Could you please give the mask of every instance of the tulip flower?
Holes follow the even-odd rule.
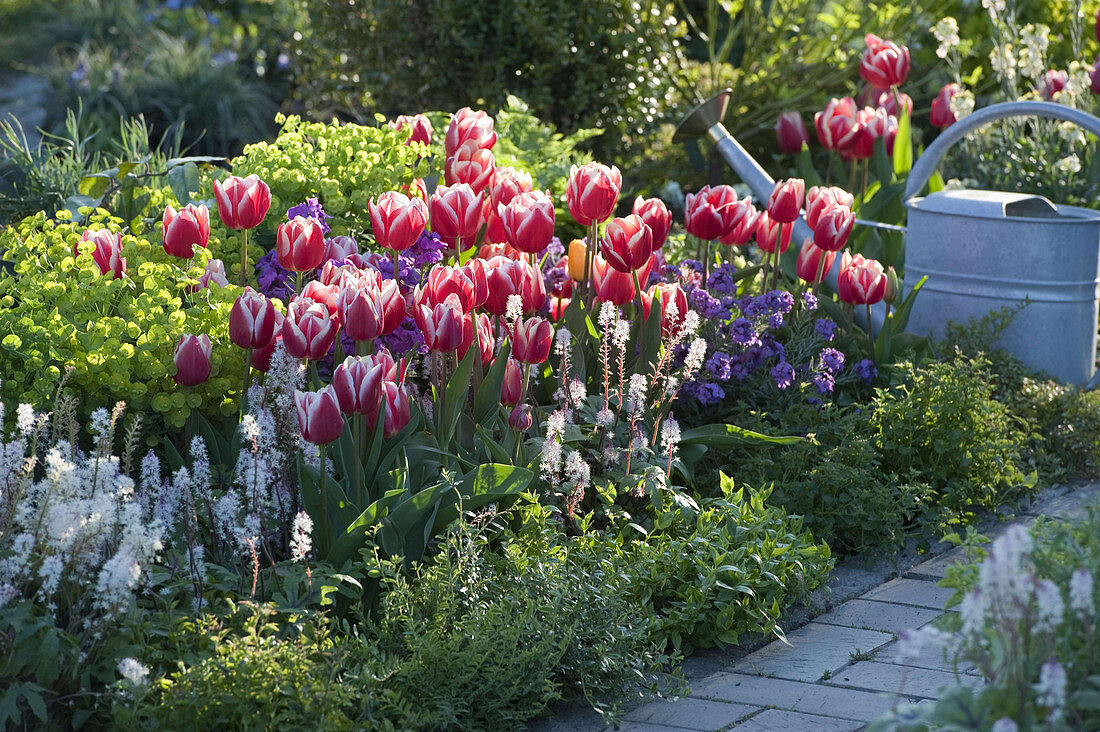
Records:
[[[944,129],[955,123],[956,119],[950,105],[951,101],[960,90],[960,86],[953,82],[943,86],[938,94],[931,104],[930,123],[940,129]]]
[[[1064,89],[1069,81],[1069,77],[1067,71],[1051,69],[1044,73],[1039,82],[1037,91],[1045,101],[1053,101]]]
[[[401,324],[406,316],[407,304],[397,282],[393,280],[385,280],[380,289],[380,295],[383,317],[381,335],[387,335],[394,332]]]
[[[433,229],[442,240],[457,251],[471,247],[483,222],[484,193],[477,193],[467,184],[461,183],[453,186],[439,186],[432,195],[429,203],[431,223]]]
[[[325,248],[323,227],[317,219],[297,216],[288,222],[279,225],[276,234],[276,250],[278,263],[285,269],[298,273],[311,272],[320,267],[324,260]]]
[[[759,218],[759,214],[752,203],[751,198],[747,196],[742,200],[737,202],[730,208],[730,219],[732,226],[726,234],[719,238],[719,242],[724,245],[730,246],[734,245],[741,246],[752,240],[755,233]]]
[[[462,340],[457,350],[458,359],[463,359],[471,346],[476,346],[479,352],[480,360],[483,366],[488,365],[494,355],[495,337],[490,318],[486,313],[474,315],[466,316],[463,320],[463,333]]]
[[[324,306],[304,297],[297,297],[290,305],[280,333],[287,351],[294,358],[313,360],[319,360],[325,358],[334,343],[338,329],[337,321],[329,314],[329,310]]]
[[[803,145],[809,142],[808,134],[800,113],[796,111],[788,111],[780,114],[777,119],[775,129],[779,150],[783,153],[791,154],[798,153],[802,150]]]
[[[864,129],[872,136],[872,145],[874,139],[884,138],[886,151],[888,155],[892,154],[895,140],[898,130],[898,121],[896,117],[888,114],[884,108],[878,108],[865,120]]]
[[[706,186],[696,194],[686,194],[685,225],[688,233],[700,239],[707,241],[717,239],[728,233],[732,226],[733,206],[738,203],[736,192],[729,185],[721,185],[713,187]]]
[[[513,358],[523,364],[536,365],[545,362],[549,355],[554,340],[554,329],[551,323],[544,319],[535,317],[518,323],[511,333],[511,353]]]
[[[1090,73],[1090,89],[1093,94],[1100,94],[1100,55],[1098,55],[1091,68]]]
[[[387,348],[381,345],[375,353],[365,357],[363,357],[382,369],[384,380],[399,383],[404,381],[406,367],[407,363],[405,357],[395,361]]]
[[[666,337],[673,333],[685,320],[689,306],[685,291],[677,283],[659,283],[650,288],[649,295],[660,303],[661,311],[661,324],[662,332]]]
[[[477,147],[483,149],[491,149],[497,141],[497,136],[493,129],[493,119],[484,111],[475,111],[468,107],[464,107],[452,116],[445,138],[445,153],[449,157],[456,153],[461,146],[472,143]]]
[[[556,322],[561,319],[564,315],[571,302],[571,297],[556,297],[551,300],[550,311],[550,316],[552,321]]]
[[[331,384],[318,391],[310,392],[295,391],[294,396],[299,425],[303,439],[313,445],[325,445],[338,439],[343,430],[344,422],[335,388]]]
[[[209,212],[205,205],[188,204],[178,212],[170,205],[166,206],[162,219],[163,237],[163,248],[169,255],[185,259],[193,258],[194,246],[207,247],[210,233]]]
[[[273,303],[263,294],[255,291],[250,287],[246,287],[237,299],[230,313],[229,326],[229,335],[233,343],[242,348],[247,349],[263,348],[269,344],[274,336],[276,319],[276,310]]]
[[[225,273],[225,269],[224,262],[219,259],[211,259],[207,261],[203,274],[198,277],[198,285],[194,290],[208,288],[212,285],[216,285],[220,287],[227,287],[229,283]]]
[[[428,221],[428,207],[422,199],[409,197],[396,191],[389,191],[380,195],[377,202],[372,198],[369,204],[372,231],[379,247],[397,252],[404,251],[413,245],[424,231]]]
[[[274,309],[274,324],[271,338],[266,345],[251,349],[250,363],[251,367],[263,373],[269,372],[271,358],[277,344],[282,342],[281,329],[285,319],[278,309]]]
[[[572,166],[567,187],[567,202],[571,216],[582,226],[590,227],[606,220],[611,216],[617,203],[622,185],[622,174],[616,166],[610,167],[591,161],[583,166]]]
[[[362,271],[357,266],[349,262],[343,265],[336,265],[332,259],[326,261],[317,277],[317,281],[327,285],[333,285],[342,286],[348,273]],[[350,256],[358,258],[359,254]]]
[[[87,228],[82,234],[78,244],[73,246],[73,257],[79,257],[79,244],[90,241],[94,246],[91,255],[94,262],[102,275],[112,274],[112,278],[116,279],[126,272],[126,258],[121,257],[122,245],[122,234],[104,229],[92,230]]]
[[[325,307],[331,316],[336,316],[339,311],[339,306],[341,297],[342,289],[339,285],[326,285],[319,281],[315,280],[308,283],[301,293],[302,297],[307,298]]]
[[[854,213],[847,206],[835,203],[820,215],[815,223],[813,239],[816,246],[827,251],[838,251],[844,248],[852,230],[855,219]]]
[[[419,143],[430,146],[433,130],[430,120],[423,114],[416,115],[400,115],[394,120],[389,123],[394,130],[399,131],[407,127],[411,129],[406,145],[410,145],[414,143]]]
[[[597,300],[609,302],[619,306],[623,305],[629,302],[635,297],[636,291],[632,275],[615,270],[601,256],[597,255],[592,258],[592,281]],[[639,282],[644,285],[648,280],[651,268],[655,260],[651,259],[644,268],[636,272]]]
[[[854,99],[849,97],[831,99],[825,109],[815,115],[814,121],[816,133],[820,144],[826,149],[838,151],[848,146],[859,131],[859,110]]]
[[[455,352],[462,343],[464,324],[463,320],[469,316],[464,310],[457,296],[452,294],[443,301],[431,307],[426,304],[419,305],[414,311],[414,317],[424,337],[427,347],[431,350],[441,352]]]
[[[629,273],[641,268],[649,261],[652,251],[652,232],[639,215],[631,214],[625,217],[613,219],[606,227],[605,235],[601,242],[600,251],[607,263],[620,272]]]
[[[832,268],[837,252],[825,250],[815,245],[813,238],[807,238],[800,249],[796,264],[796,275],[804,281],[813,284],[817,284],[823,281],[826,273]]]
[[[906,80],[910,69],[910,54],[908,48],[892,41],[884,40],[873,34],[868,33],[865,37],[867,48],[861,60],[860,73],[863,79],[879,90],[887,90],[900,85]]]
[[[803,179],[791,178],[792,179],[777,181],[770,198],[767,209],[768,214],[771,219],[788,225],[798,219],[804,198],[805,184]]]
[[[507,301],[509,296],[515,294],[521,297],[523,312],[530,313],[540,310],[546,302],[547,295],[543,278],[541,272],[525,260],[512,260],[502,257],[496,257],[488,262],[488,296],[484,304],[485,310],[493,315],[504,316],[507,311]]]
[[[672,224],[672,216],[664,202],[659,198],[644,199],[640,195],[634,201],[632,213],[640,217],[645,224],[652,230],[652,250],[656,251],[662,247],[666,241]]]
[[[485,238],[488,243],[502,244],[507,241],[502,221],[497,212],[499,205],[506,205],[520,193],[533,191],[533,183],[530,173],[505,166],[495,168],[492,181],[490,185],[486,219],[486,229]]]
[[[213,185],[219,217],[226,227],[233,230],[245,230],[257,227],[264,219],[270,207],[271,201],[270,189],[266,183],[253,174],[245,178],[230,176],[221,181],[215,180]]]
[[[486,259],[475,257],[467,262],[467,264],[459,268],[461,272],[473,285],[473,293],[472,308],[482,307],[488,298],[489,292],[488,277],[490,268]]]
[[[465,272],[463,268],[454,267],[443,265],[437,265],[432,268],[422,286],[418,285],[413,295],[414,303],[418,305],[427,304],[431,306],[442,302],[452,295],[456,296],[463,313],[469,312],[476,306],[476,287],[474,282]]]
[[[782,238],[780,238],[780,223],[771,219],[766,211],[760,213],[755,234],[756,242],[759,248],[766,253],[771,254],[776,252],[777,240],[779,244],[778,249],[780,255],[789,248],[793,227],[782,227]]]
[[[384,422],[382,426],[384,439],[391,438],[407,426],[411,419],[410,402],[407,387],[403,384],[398,384],[391,381],[383,381],[382,386],[382,396],[381,403],[385,405]],[[377,429],[378,414],[377,410],[367,415],[367,424]]]
[[[368,414],[377,411],[381,398],[382,384],[385,372],[383,368],[366,357],[349,356],[333,371],[332,386],[336,394],[341,412],[345,414]]]
[[[568,260],[567,273],[572,281],[581,282],[585,281],[585,264],[587,260],[587,247],[584,241],[580,239],[573,239],[568,246]]]
[[[838,284],[838,296],[844,303],[872,305],[882,300],[887,288],[887,276],[881,263],[873,259],[865,259],[860,253],[852,256],[845,252],[842,256]]]
[[[475,193],[481,193],[487,189],[493,177],[495,161],[491,150],[477,147],[475,142],[468,142],[460,147],[452,154],[448,155],[445,162],[445,182],[450,186],[462,183],[469,184]]]
[[[360,342],[373,340],[381,335],[384,322],[383,307],[379,288],[368,285],[346,287],[340,292],[339,303],[339,314],[344,333],[354,341]]]
[[[206,381],[211,374],[211,356],[212,348],[210,340],[205,333],[200,336],[182,335],[177,345],[173,357],[176,367],[175,381],[183,386],[190,387],[196,386]]]
[[[537,191],[519,193],[506,205],[497,203],[497,211],[503,225],[506,239],[509,245],[524,253],[536,254],[545,249],[553,237],[555,225],[555,214],[553,202],[549,194]]]
[[[815,228],[822,213],[829,208],[837,204],[851,208],[854,202],[854,196],[840,188],[835,186],[814,186],[809,189],[806,196],[806,222],[811,229]]]
[[[399,188],[399,192],[403,193],[411,198],[418,198],[425,201],[429,200],[425,183],[422,178],[417,178],[406,184],[402,184]]]
[[[528,408],[516,405],[511,411],[508,421],[510,426],[514,429],[520,432],[525,432],[531,428],[533,424],[533,418]]]
[[[505,368],[501,392],[501,403],[507,406],[517,406],[523,399],[523,367],[516,359],[509,356]]]
[[[324,258],[326,263],[332,260],[345,260],[349,257],[358,253],[358,244],[353,237],[345,235],[340,235],[325,239],[325,254]]]
[[[911,118],[912,114],[913,106],[913,99],[907,94],[893,90],[881,91],[877,94],[875,101],[875,106],[886,111],[887,115],[900,118],[901,115],[900,110],[903,106]],[[899,98],[901,102],[901,108],[898,104]]]

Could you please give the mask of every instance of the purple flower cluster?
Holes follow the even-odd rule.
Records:
[[[873,361],[869,359],[864,359],[857,363],[854,368],[856,372],[863,381],[868,384],[872,384],[877,377],[877,369]]]
[[[835,322],[827,318],[822,318],[817,320],[814,326],[816,333],[827,341],[832,341],[835,336],[837,326]]]
[[[287,219],[290,220],[298,216],[309,218],[312,217],[316,219],[320,222],[324,235],[328,236],[331,230],[327,222],[332,218],[324,210],[317,198],[307,198],[305,202],[292,207],[287,212]]]

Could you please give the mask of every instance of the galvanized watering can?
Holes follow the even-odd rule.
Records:
[[[939,337],[948,321],[963,322],[1002,307],[1026,303],[997,343],[1034,368],[1044,370],[1058,379],[1078,385],[1089,384],[1094,375],[1100,277],[1100,212],[1055,204],[1040,196],[991,191],[942,191],[918,198],[948,148],[978,127],[1008,117],[1031,115],[1072,122],[1100,136],[1100,119],[1081,111],[1050,102],[1010,102],[983,108],[946,129],[929,146],[908,175],[905,197],[908,214],[906,241],[905,282],[910,288],[924,276],[928,278],[910,313],[909,331]],[[759,199],[766,201],[775,185],[771,177],[753,160],[721,124],[730,97],[727,90],[697,108],[681,124],[673,141],[706,135],[716,143],[717,150]],[[798,219],[792,240],[800,242],[813,234],[803,219]],[[882,323],[886,313],[882,303],[872,311],[872,330]],[[827,278],[835,289],[839,258]]]

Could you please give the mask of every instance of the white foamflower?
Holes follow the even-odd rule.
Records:
[[[1037,607],[1035,630],[1039,632],[1053,632],[1056,628],[1062,617],[1064,610],[1064,604],[1060,590],[1056,584],[1050,580],[1044,578],[1036,587],[1035,592]]]
[[[706,350],[707,344],[704,338],[697,338],[691,344],[687,355],[685,359],[682,376],[685,380],[690,378],[693,374],[697,372],[702,365],[706,355]]]
[[[661,428],[661,441],[662,453],[671,457],[675,455],[677,449],[681,439],[681,432],[679,424],[670,414],[665,420]]]
[[[638,415],[644,408],[647,396],[648,385],[646,377],[641,374],[633,374],[630,379],[628,389],[627,411],[632,415]]]
[[[291,557],[293,561],[305,562],[306,558],[312,547],[312,539],[313,521],[305,511],[301,511],[295,517],[293,524],[290,543]]]
[[[1003,717],[995,722],[992,728],[991,732],[1018,732],[1018,726],[1011,718]]]
[[[522,297],[517,294],[512,294],[507,296],[505,316],[505,321],[512,326],[522,318],[523,310]]]
[[[564,469],[566,479],[572,483],[576,487],[584,487],[590,482],[590,467],[578,451],[572,449],[565,460]]]
[[[938,57],[945,58],[949,55],[950,51],[958,47],[960,42],[958,23],[953,17],[948,16],[940,20],[931,30],[932,33],[939,43],[936,53]]]
[[[1071,577],[1069,588],[1070,609],[1084,619],[1089,619],[1094,615],[1093,580],[1091,573],[1086,568],[1080,568],[1075,571]]]
[[[118,664],[118,673],[133,686],[141,686],[145,684],[150,670],[133,657],[127,657],[120,660]]]
[[[1066,692],[1067,678],[1065,668],[1053,658],[1041,667],[1039,682],[1034,686],[1037,694],[1037,702],[1048,709],[1048,720],[1053,723],[1061,719],[1066,701]]]
[[[953,116],[958,120],[962,119],[973,113],[976,102],[972,91],[966,89],[962,89],[952,97],[949,103],[949,108]],[[964,186],[964,181],[956,181],[956,187],[969,187],[968,185]]]
[[[36,418],[35,411],[32,405],[24,403],[18,405],[16,412],[16,423],[18,431],[24,436],[28,435],[34,428]]]

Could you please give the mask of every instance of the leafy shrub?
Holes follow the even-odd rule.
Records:
[[[1029,530],[1020,525],[1012,526],[986,550],[980,544],[988,539],[972,534],[967,541],[972,562],[951,568],[942,584],[958,590],[948,605],[961,604],[960,612],[947,615],[939,624],[942,629],[927,628],[902,634],[901,649],[915,656],[928,646],[940,649],[950,661],[973,664],[986,682],[980,687],[958,685],[948,690],[937,703],[904,706],[875,725],[872,729],[912,732],[931,729],[986,729],[999,721],[998,729],[1036,729],[1093,730],[1100,726],[1097,701],[1100,697],[1100,659],[1097,655],[1096,585],[1100,582],[1100,511],[1094,504],[1085,519],[1077,522],[1039,522]]]
[[[233,161],[234,174],[241,176],[256,174],[270,186],[272,199],[271,212],[281,212],[312,197],[318,198],[329,216],[334,234],[360,233],[370,220],[369,200],[387,190],[399,189],[421,174],[412,167],[418,156],[418,150],[404,144],[409,134],[408,130],[397,132],[384,125],[378,127],[332,122],[328,124],[304,122],[300,117],[280,115],[275,118],[281,129],[274,142],[260,142],[246,146],[241,156]],[[260,228],[273,233],[281,216],[268,216]]]
[[[375,111],[390,116],[423,108],[500,107],[510,92],[526,100],[537,117],[568,131],[586,126],[614,130],[618,136],[643,131],[664,113],[669,94],[668,69],[678,30],[669,2],[657,1],[602,0],[580,4],[562,0],[532,0],[476,6],[461,0],[387,0],[365,4],[348,1],[309,5],[310,23],[293,50],[298,83],[295,97],[320,117],[347,111],[362,118]]]
[[[787,446],[761,445],[739,450],[728,457],[728,471],[736,468],[738,479],[748,485],[771,485],[770,502],[800,516],[813,535],[841,554],[865,552],[903,541],[906,520],[929,493],[928,488],[902,481],[882,459],[873,439],[867,434],[867,413],[857,408],[828,405],[815,414],[812,421],[797,418],[795,409],[776,415],[785,432],[792,427],[810,430],[806,440]]]
[[[213,286],[188,293],[212,255],[233,262],[234,249],[211,237],[210,250],[199,250],[186,271],[162,249],[160,233],[145,219],[135,218],[130,231],[123,233],[123,255],[128,261],[128,275],[117,280],[102,276],[90,256],[73,257],[73,248],[86,227],[124,231],[124,222],[102,210],[91,211],[86,224],[77,225],[60,213],[56,223],[40,213],[0,233],[0,251],[14,266],[0,281],[0,370],[4,375],[2,390],[5,400],[47,406],[63,373],[72,368],[68,385],[86,412],[124,400],[133,410],[157,417],[172,427],[182,427],[193,408],[209,414],[230,414],[236,406],[229,396],[241,388],[244,364],[239,352],[226,348],[213,349],[211,379],[190,391],[181,390],[173,380],[175,347],[181,335],[207,333],[215,343],[228,343],[228,318],[238,288]],[[165,191],[150,190],[152,210],[159,211],[169,199]]]
[[[905,382],[894,388],[879,391],[870,407],[869,432],[875,442],[883,464],[905,480],[928,484],[935,493],[935,506],[920,506],[923,523],[949,522],[977,508],[992,508],[1017,497],[1036,481],[1021,472],[1027,438],[1005,406],[994,399],[985,371],[989,363],[982,359],[957,359],[945,362],[933,362],[919,368],[904,363],[899,368]]]

